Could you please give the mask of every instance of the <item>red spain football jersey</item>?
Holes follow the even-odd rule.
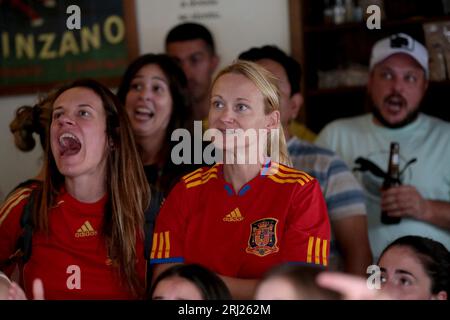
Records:
[[[38,232],[34,232],[32,240],[32,252],[30,260],[26,263],[23,269],[23,285],[27,296],[31,297],[32,282],[36,277],[43,280],[45,299],[130,299],[137,298],[130,293],[128,288],[119,277],[116,267],[108,257],[105,240],[102,234],[102,227],[107,196],[95,203],[81,203],[63,190],[57,199],[56,206],[52,208],[49,214],[49,235]],[[29,186],[18,190],[7,199],[0,210],[0,261],[5,261],[16,249],[16,243],[21,233],[20,220],[24,206],[31,192]],[[142,240],[137,242],[137,263],[138,273],[145,284],[145,263]]]
[[[303,172],[274,163],[269,168],[263,168],[262,173],[246,184],[236,193],[230,184],[225,181],[223,175],[223,165],[219,164],[209,168],[201,168],[183,177],[167,198],[157,219],[151,253],[151,263],[168,263],[175,262],[198,263],[221,275],[242,278],[259,278],[272,267],[281,263],[287,262],[316,264],[326,266],[329,249],[330,228],[326,205],[318,183],[315,179]]]

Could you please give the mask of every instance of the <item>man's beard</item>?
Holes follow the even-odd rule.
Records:
[[[380,111],[380,108],[377,108],[374,103],[372,99],[370,99],[370,108],[373,115],[383,126],[392,129],[402,128],[402,127],[406,126],[416,120],[418,116],[420,107],[418,107],[408,113],[405,118],[401,121],[396,123],[390,123],[385,119]],[[404,97],[399,94],[395,94],[390,95],[384,99],[384,103],[385,102],[390,99],[393,98],[401,99],[405,101],[404,103],[407,104],[406,99],[402,98]]]

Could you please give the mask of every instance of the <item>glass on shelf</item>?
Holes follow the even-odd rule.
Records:
[[[352,64],[345,68],[341,68],[330,70],[324,71],[318,70],[318,89],[328,89],[342,87],[352,87],[363,86],[367,84],[368,78],[368,67],[357,64]]]
[[[325,24],[333,24],[337,25],[345,23],[361,22],[363,18],[363,11],[360,5],[359,0],[325,0],[324,3],[323,19]]]
[[[450,45],[449,45],[447,50],[446,46],[450,43],[450,36],[446,38],[446,26],[450,29],[450,22],[433,22],[424,24],[423,27],[425,38],[425,43],[429,53],[429,76],[431,81],[443,81],[449,78],[447,74],[449,70],[447,70],[448,64],[450,61],[446,62],[446,51],[450,49]],[[447,56],[450,58],[450,55]]]

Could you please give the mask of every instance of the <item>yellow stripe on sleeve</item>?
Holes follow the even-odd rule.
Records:
[[[209,180],[213,178],[217,178],[217,175],[215,174],[210,174],[204,181],[202,177],[202,180],[197,180],[193,182],[187,184],[186,187],[188,189],[199,185],[204,184],[209,181]]]
[[[165,238],[165,258],[169,258],[170,256],[170,244],[169,231],[165,231],[167,232],[164,232]]]
[[[305,172],[303,171],[288,167],[280,164],[279,168],[284,171],[293,173],[302,174],[306,176],[310,179],[313,180],[314,178]]]
[[[157,258],[160,259],[162,258],[162,254],[164,243],[164,235],[162,231],[160,234],[159,232],[159,246],[158,251]]]
[[[268,177],[272,180],[278,183],[283,183],[281,184],[288,183],[294,183],[298,182],[299,183],[303,186],[306,183],[303,180],[299,179],[280,179],[278,178],[274,175],[269,175]]]
[[[197,180],[197,181],[190,183],[186,184],[186,188],[188,189],[199,185],[203,184],[201,180]]]
[[[200,172],[196,174],[184,179],[185,183],[188,183],[195,179],[200,178],[202,177],[202,173]]]
[[[189,173],[182,177],[183,180],[187,179],[192,176],[203,170],[204,169],[200,168],[196,170],[190,173]]]
[[[3,216],[4,213],[7,212],[9,213],[11,207],[16,205],[17,203],[17,201],[16,200],[20,198],[23,199],[23,195],[26,194],[27,194],[28,197],[30,195],[29,191],[31,191],[31,189],[28,188],[24,189],[20,189],[12,194],[0,207],[0,217]],[[15,203],[14,205],[12,204]]]
[[[284,173],[280,171],[276,175],[282,178],[299,178],[307,182],[308,182],[312,179],[305,174],[300,173]]]
[[[29,197],[29,194],[24,194],[26,195],[20,195],[22,196],[18,197],[16,201],[10,204],[10,205],[6,210],[1,212],[0,221],[0,226],[9,214],[12,209],[19,203],[24,199]]]
[[[307,263],[311,263],[312,261],[312,253],[314,241],[314,237],[310,236],[309,239],[308,243],[307,258]]]
[[[157,246],[158,234],[159,233],[154,233],[153,236],[153,240],[151,254],[150,258],[153,259],[155,258],[155,254]]]
[[[213,173],[217,173],[218,171],[217,166],[218,166],[217,164],[215,165],[209,169],[205,172],[205,175]]]
[[[315,264],[320,264],[320,246],[321,240],[320,238],[316,238],[315,251]]]
[[[213,167],[207,171],[203,173],[204,172],[200,172],[185,179],[184,180],[186,184],[187,184],[197,179],[204,180],[208,179],[211,174],[217,173],[217,169]]]
[[[302,175],[303,174],[307,177],[308,177],[309,180],[314,180],[314,177],[305,172],[302,171]]]
[[[325,266],[327,266],[327,240],[323,240],[322,253],[322,257],[324,267]]]

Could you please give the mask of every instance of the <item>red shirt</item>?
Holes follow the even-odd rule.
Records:
[[[26,263],[23,270],[24,288],[28,297],[32,297],[31,292],[32,281],[37,277],[43,280],[45,299],[132,299],[137,297],[131,295],[126,284],[121,285],[122,280],[108,257],[105,240],[102,234],[102,227],[107,196],[95,203],[81,203],[63,190],[57,199],[56,206],[51,208],[49,215],[49,235],[38,232],[34,232],[32,240],[32,252],[30,260]],[[16,251],[16,243],[21,233],[20,220],[24,206],[31,192],[31,188],[27,187],[18,190],[8,198],[0,210],[0,261],[4,261]],[[145,272],[145,262],[142,241],[137,241],[137,263],[138,273],[144,284]]]
[[[325,202],[318,183],[315,179],[303,172],[283,166],[274,163],[270,169],[274,174],[257,176],[235,193],[231,185],[223,179],[223,165],[216,165],[211,168],[201,168],[183,177],[172,191],[163,205],[156,222],[151,255],[151,263],[166,263],[175,262],[198,263],[222,275],[241,278],[259,278],[272,267],[283,262],[296,262],[326,265],[329,251],[330,226]]]

